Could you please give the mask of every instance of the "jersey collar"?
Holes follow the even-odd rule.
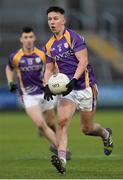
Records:
[[[55,35],[54,33],[54,38],[59,41],[60,40],[62,39],[67,29],[65,26],[63,33],[59,38],[55,36]]]
[[[22,47],[22,49],[21,49],[23,53],[25,56],[29,56],[33,54],[34,54],[36,48],[34,47],[32,51],[28,54],[25,53]]]

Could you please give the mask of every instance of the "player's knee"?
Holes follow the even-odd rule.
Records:
[[[48,126],[53,126],[54,124],[54,117],[53,117],[48,120],[46,120]]]
[[[90,135],[92,133],[93,129],[91,126],[87,126],[82,128],[82,132],[86,135]]]
[[[46,121],[49,127],[50,126],[54,125],[54,117],[55,119],[54,115],[51,115],[50,117],[46,119]]]
[[[39,121],[36,122],[37,127],[43,130],[43,128],[44,130],[46,126],[43,120]]]
[[[60,118],[58,122],[58,126],[60,127],[67,126],[68,119],[64,117],[62,118]]]

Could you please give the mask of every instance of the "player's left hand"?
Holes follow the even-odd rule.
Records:
[[[15,83],[11,81],[11,82],[8,83],[9,91],[12,92],[16,92],[17,88],[18,90],[17,84],[15,84]]]
[[[44,89],[44,99],[48,101],[51,99],[52,101],[53,99],[53,95],[54,95],[50,90],[47,84]]]
[[[74,78],[65,86],[67,87],[67,91],[61,94],[64,96],[65,96],[71,92],[75,86],[75,85],[77,81],[78,80]]]

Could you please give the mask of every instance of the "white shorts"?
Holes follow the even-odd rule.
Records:
[[[44,111],[52,109],[56,106],[57,102],[57,97],[55,96],[53,96],[53,100],[48,101],[44,99],[44,94],[39,94],[41,95],[23,95],[23,102],[26,109],[33,106],[37,106],[37,105],[41,107],[41,111],[44,112]]]
[[[97,95],[98,89],[97,91],[97,87],[95,84],[93,87],[89,87],[83,90],[74,90],[69,94],[65,96],[60,96],[60,97],[59,101],[61,99],[65,99],[73,101],[76,104],[77,108],[77,109],[81,109],[83,111],[92,111],[94,107],[95,106],[96,106]]]

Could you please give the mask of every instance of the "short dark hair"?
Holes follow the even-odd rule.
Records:
[[[47,16],[48,14],[48,13],[53,12],[58,12],[64,15],[65,14],[65,10],[63,8],[56,6],[52,6],[48,8],[47,11]]]
[[[29,26],[26,26],[22,28],[21,35],[23,33],[27,33],[34,32],[33,28]]]

